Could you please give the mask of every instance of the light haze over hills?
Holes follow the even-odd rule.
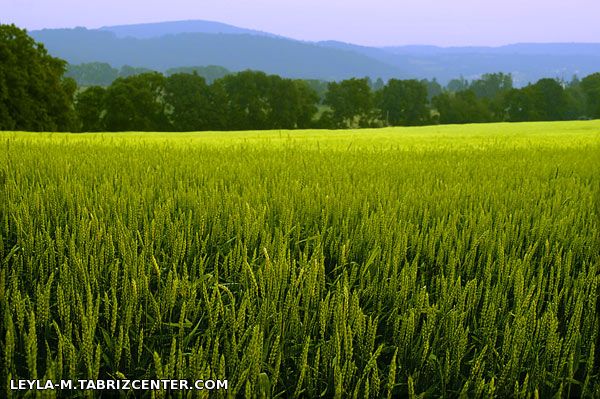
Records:
[[[119,38],[130,37],[141,39],[155,38],[171,34],[192,33],[225,34],[248,34],[275,37],[279,36],[270,33],[249,29],[242,28],[219,22],[199,20],[190,20],[186,21],[176,21],[127,25],[107,26],[99,29],[115,33]]]
[[[253,69],[288,77],[333,80],[368,76],[372,78],[429,79],[436,78],[442,83],[461,76],[471,80],[485,73],[502,72],[513,74],[516,85],[523,85],[544,77],[555,77],[570,81],[573,75],[581,77],[600,70],[600,44],[593,43],[519,44],[497,47],[446,47],[426,46],[368,47],[333,41],[310,42],[294,40],[273,34],[210,21],[176,21],[172,22],[113,26],[90,30],[84,28],[66,29],[47,29],[29,32],[35,39],[45,44],[51,54],[62,58],[73,64],[92,62],[106,62],[117,68],[126,65],[164,71],[170,68],[206,65],[220,65],[232,71]]]

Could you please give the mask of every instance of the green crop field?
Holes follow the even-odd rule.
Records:
[[[260,132],[75,134],[0,132],[0,396],[33,397],[43,392],[11,390],[10,380],[111,379],[227,379],[228,390],[122,391],[121,396],[332,398],[461,397],[600,397],[600,121],[474,125],[346,131],[282,131]],[[44,397],[96,397],[100,391],[43,391]]]

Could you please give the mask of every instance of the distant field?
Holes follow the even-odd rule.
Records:
[[[25,391],[10,391],[10,379],[228,379],[228,389],[215,392],[193,390],[176,392],[180,397],[459,397],[600,397],[600,120],[557,123],[489,124],[346,131],[307,131],[81,134],[0,132],[0,396],[22,397]],[[83,397],[83,391],[45,391],[49,395]],[[168,392],[154,391],[154,397],[168,397]]]
[[[6,138],[34,138],[36,143],[55,142],[62,140],[69,143],[82,142],[95,145],[108,145],[123,144],[144,146],[153,143],[163,143],[169,147],[209,146],[218,147],[227,147],[249,145],[277,149],[291,145],[298,149],[331,149],[346,150],[350,149],[383,150],[430,150],[498,147],[511,149],[534,146],[557,147],[576,147],[590,145],[597,145],[600,140],[600,121],[579,121],[575,122],[536,122],[430,126],[418,127],[347,130],[290,130],[222,132],[162,133],[137,132],[119,133],[13,133],[9,132],[1,133]]]

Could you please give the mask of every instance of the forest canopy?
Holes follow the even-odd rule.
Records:
[[[510,73],[488,73],[470,81],[462,77],[452,80],[444,88],[435,80],[407,80],[356,78],[327,82],[315,80],[291,79],[256,71],[232,72],[217,66],[174,68],[163,73],[126,65],[118,69],[104,63],[92,63],[70,66],[64,61],[49,55],[43,45],[34,41],[24,30],[12,25],[0,25],[0,130],[58,131],[165,131],[296,129],[305,128],[348,128],[494,122],[547,121],[600,118],[600,73],[595,73],[580,79],[575,77],[569,82],[545,78],[521,88],[515,88]]]

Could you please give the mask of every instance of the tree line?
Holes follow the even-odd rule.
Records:
[[[233,74],[224,73],[208,81],[193,68],[174,70],[168,74],[124,68],[120,71],[98,64],[112,83],[78,88],[74,79],[65,76],[67,62],[51,56],[23,30],[13,25],[0,25],[0,130],[63,131],[152,131],[240,130],[315,128],[346,128],[513,121],[543,121],[600,118],[600,72],[567,83],[554,79],[542,79],[523,88],[514,88],[511,75],[502,73],[487,74],[470,82],[462,78],[453,80],[444,89],[436,81],[391,79],[385,83],[380,79],[373,83],[369,78],[354,78],[336,82],[323,82],[284,78],[258,71],[245,71]],[[71,75],[90,70],[71,68]]]
[[[520,89],[512,87],[512,76],[502,73],[486,74],[454,92],[451,84],[432,97],[426,81],[392,79],[376,90],[368,78],[329,82],[322,99],[307,81],[287,79],[257,71],[244,71],[225,76],[208,85],[204,78],[194,73],[177,73],[167,77],[155,72],[117,79],[107,88],[93,86],[76,95],[74,108],[82,131],[104,131],[143,130],[158,131],[289,129],[304,128],[346,128],[492,122],[549,121],[588,118],[600,118],[600,72],[580,80],[576,79],[566,84],[555,79],[544,79]]]

